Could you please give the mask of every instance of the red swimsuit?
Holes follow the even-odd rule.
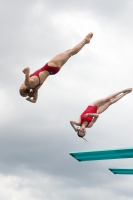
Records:
[[[48,63],[46,63],[45,66],[44,66],[30,75],[30,77],[35,76],[37,76],[39,79],[39,84],[36,86],[34,87],[36,88],[41,85],[42,85],[40,82],[40,80],[39,73],[43,71],[47,71],[51,74],[49,75],[53,75],[59,72],[60,68],[61,67],[56,67],[48,66]]]
[[[87,127],[92,120],[94,118],[91,116],[84,117],[85,114],[90,113],[97,113],[98,107],[96,106],[88,106],[85,111],[81,114],[80,118],[81,120],[81,125],[84,121],[88,122],[88,124]]]

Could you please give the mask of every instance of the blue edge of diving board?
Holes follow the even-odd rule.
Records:
[[[96,150],[83,151],[77,152],[70,152],[69,154],[73,157],[80,162],[83,161],[89,161],[100,160],[115,159],[132,158],[133,158],[133,147],[127,147],[129,148],[112,149]]]
[[[133,175],[133,168],[109,168],[109,169],[112,173],[117,174],[129,175]]]

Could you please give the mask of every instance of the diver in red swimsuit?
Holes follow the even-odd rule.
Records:
[[[132,92],[132,88],[128,88],[126,89],[121,91],[113,94],[107,97],[96,101],[90,104],[87,108],[80,116],[79,120],[77,121],[75,121],[71,120],[70,123],[71,125],[77,133],[79,137],[84,137],[86,133],[86,128],[91,128],[93,125],[97,120],[100,114],[106,110],[111,105],[114,103],[115,103],[127,94],[131,92]],[[80,127],[77,127],[78,126]]]
[[[80,43],[73,48],[66,51],[56,56],[47,63],[46,64],[46,65],[32,74],[30,76],[30,68],[26,68],[22,71],[25,75],[25,80],[23,84],[21,86],[19,90],[21,96],[26,97],[28,97],[25,99],[31,102],[34,103],[37,101],[38,94],[38,90],[47,78],[49,75],[53,75],[59,72],[59,71],[62,67],[67,61],[70,57],[76,54],[82,49],[85,44],[89,43],[92,37],[93,37],[93,33],[89,33]]]

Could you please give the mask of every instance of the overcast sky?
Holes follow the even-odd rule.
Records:
[[[87,144],[78,137],[69,124],[69,120],[78,119],[80,115],[91,102],[123,89],[133,86],[133,58],[132,54],[133,50],[133,0],[75,0],[71,1],[53,0],[25,0],[21,1],[17,0],[0,0],[0,67],[1,71],[0,88],[1,93],[0,104],[0,200],[89,200],[131,200],[133,197],[133,176],[122,176],[113,174],[107,169],[113,167],[133,167],[133,159],[86,162],[78,162],[69,155],[69,152],[75,151],[112,148],[133,147],[133,125],[132,121],[133,99],[133,93],[129,94],[112,106],[100,116],[93,128],[87,130],[86,139],[90,142]],[[49,77],[39,91],[39,98],[36,104],[32,104],[20,96],[18,91],[20,86],[24,81],[23,68],[30,67],[31,73],[40,68],[54,56],[66,50],[71,48],[81,41],[89,32],[93,32],[94,36],[90,44],[86,45],[78,54],[74,56],[66,63],[58,74]]]

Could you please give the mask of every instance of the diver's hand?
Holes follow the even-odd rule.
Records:
[[[26,100],[32,103],[36,103],[36,100],[35,99],[31,99],[29,96],[27,99],[26,97]]]
[[[30,68],[28,67],[23,69],[23,73],[27,75],[28,74],[29,76]]]

